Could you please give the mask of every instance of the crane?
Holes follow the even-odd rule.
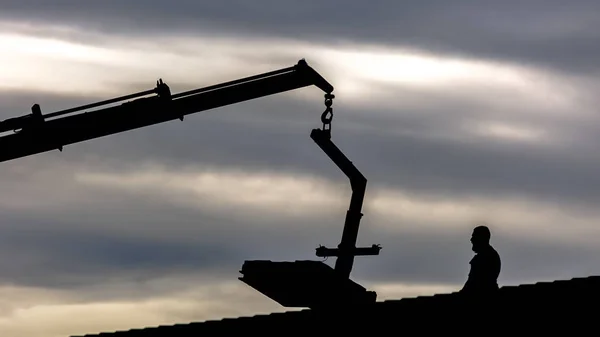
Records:
[[[309,136],[349,178],[352,189],[350,206],[347,212],[341,242],[337,248],[318,247],[315,254],[320,257],[337,256],[334,270],[319,261],[295,261],[291,270],[271,261],[246,261],[243,266],[241,280],[284,306],[317,307],[329,306],[333,301],[337,304],[360,301],[374,301],[374,292],[369,292],[349,279],[355,255],[378,255],[381,247],[377,245],[359,248],[355,247],[357,238],[367,180],[353,164],[331,140],[332,103],[334,98],[332,85],[302,59],[293,66],[261,74],[176,94],[172,94],[168,85],[159,78],[154,89],[144,91],[43,115],[40,104],[33,104],[30,114],[0,121],[0,142],[0,163],[55,150],[62,151],[64,146],[179,119],[183,121],[185,116],[203,111],[310,86],[316,86],[324,92],[326,110],[321,115],[322,129],[313,129]],[[272,284],[275,279],[283,280],[276,285]]]
[[[0,162],[11,160],[57,149],[61,151],[64,146],[169,121],[178,119],[183,120],[186,115],[313,85],[330,95],[334,88],[304,60],[300,60],[295,66],[176,94],[171,94],[170,89],[161,79],[153,89],[107,100],[43,115],[39,104],[32,105],[31,114],[8,119],[0,122],[0,134],[12,131],[15,133],[0,137]],[[87,112],[83,110],[105,106],[134,98],[138,98],[119,105]]]

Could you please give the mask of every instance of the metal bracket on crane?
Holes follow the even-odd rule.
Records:
[[[353,265],[355,256],[378,255],[382,247],[376,244],[369,247],[356,247],[360,221],[363,215],[361,211],[365,193],[367,180],[353,164],[331,140],[332,101],[335,96],[329,92],[325,94],[325,102],[326,108],[321,117],[323,124],[323,129],[313,129],[310,136],[315,142],[343,172],[349,178],[352,189],[352,194],[350,206],[347,212],[341,242],[337,248],[329,248],[322,246],[316,249],[316,255],[320,257],[337,257],[334,270],[321,261],[274,262],[261,260],[257,261],[246,261],[242,267],[240,280],[282,305],[288,307],[305,307],[328,310],[358,304],[368,304],[376,301],[376,293],[367,289],[351,280],[350,275]]]

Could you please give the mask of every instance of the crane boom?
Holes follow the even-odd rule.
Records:
[[[183,120],[184,116],[203,111],[301,88],[313,85],[319,88],[327,94],[333,92],[334,87],[302,59],[296,65],[283,69],[172,95],[168,86],[159,79],[155,89],[116,98],[48,114],[42,115],[39,105],[35,104],[32,108],[32,114],[10,119],[0,122],[0,132],[15,131],[15,133],[0,137],[0,162],[11,160],[58,149],[62,151],[63,146],[72,144],[165,122],[177,119]],[[154,94],[154,96],[135,99],[118,105],[72,115],[64,116],[68,114],[143,96]]]
[[[334,270],[319,261],[297,261],[291,264],[285,263],[282,269],[281,264],[268,261],[246,261],[242,269],[242,281],[285,306],[305,306],[317,308],[362,303],[375,301],[376,294],[349,280],[355,256],[379,255],[380,246],[356,247],[362,207],[367,180],[353,164],[331,140],[331,129],[333,94],[334,87],[302,59],[297,64],[291,67],[172,95],[170,89],[161,79],[153,89],[43,115],[39,104],[33,105],[31,114],[6,120],[0,122],[0,133],[16,132],[0,137],[0,162],[11,160],[58,149],[62,151],[63,146],[136,129],[177,119],[183,120],[186,115],[313,85],[325,92],[325,110],[321,116],[323,129],[313,129],[310,136],[350,180],[352,191],[350,206],[347,212],[341,242],[337,248],[318,247],[315,254],[320,257],[336,256],[337,260]],[[131,100],[114,106],[107,105],[121,102]],[[99,110],[85,111],[100,106]],[[272,282],[276,278],[283,282]]]

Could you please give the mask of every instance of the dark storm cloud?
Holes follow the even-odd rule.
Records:
[[[209,209],[191,210],[164,203],[150,195],[129,196],[89,190],[94,197],[85,206],[52,211],[47,209],[20,211],[4,209],[0,234],[1,282],[58,287],[73,287],[108,282],[111,276],[133,279],[148,279],[168,274],[209,271],[233,280],[244,259],[267,259],[280,260],[313,259],[314,248],[319,244],[334,246],[338,243],[343,217],[297,221],[275,217],[269,221],[234,212],[224,214]],[[451,118],[441,114],[394,114],[384,110],[371,109],[369,115],[346,106],[335,111],[334,139],[369,179],[371,187],[401,187],[413,195],[423,193],[455,197],[478,196],[525,195],[537,200],[552,199],[566,206],[575,200],[579,205],[594,204],[599,198],[596,174],[600,165],[597,157],[574,151],[582,143],[565,148],[477,140],[456,142],[428,137],[436,132],[453,132],[461,118],[478,116],[467,109],[457,109]],[[53,163],[72,164],[74,173],[84,163],[99,171],[117,172],[138,168],[148,161],[161,163],[174,170],[196,165],[207,165],[219,168],[263,169],[321,176],[343,183],[346,179],[308,137],[310,130],[319,126],[320,103],[308,103],[281,97],[249,102],[200,114],[186,119],[67,147],[63,153],[55,152],[4,163],[3,188],[5,194],[36,185],[26,174],[15,174],[15,169],[27,163],[29,172],[51,169]],[[390,282],[461,283],[465,278],[471,253],[468,243],[469,233],[424,230],[405,235],[367,227],[371,220],[367,219],[359,241],[364,244],[381,243],[385,248],[381,257],[357,258],[355,278]],[[523,280],[557,278],[559,270],[569,271],[571,276],[597,270],[594,249],[570,247],[568,243],[545,242],[511,236],[495,236],[495,241],[504,258],[503,282],[517,283]],[[29,105],[34,96],[41,103],[64,108],[94,100],[60,98],[25,93],[2,100],[10,110]],[[559,129],[560,120],[543,119],[559,136],[570,129]],[[578,134],[586,141],[598,137],[583,125]],[[389,130],[414,132],[407,135],[392,134]],[[67,185],[58,178],[48,184]],[[75,194],[73,202],[85,199]]]
[[[23,286],[36,286],[56,288],[71,288],[100,283],[117,278],[139,280],[148,280],[187,271],[213,271],[218,272],[223,268],[232,267],[230,263],[236,260],[235,247],[216,246],[209,241],[194,246],[184,242],[167,242],[160,240],[120,237],[117,232],[111,235],[91,232],[78,231],[75,223],[68,230],[60,229],[65,223],[57,225],[56,221],[49,220],[13,218],[9,220],[16,226],[30,226],[34,223],[44,224],[45,228],[34,231],[9,230],[5,228],[1,229],[2,236],[0,240],[2,254],[5,258],[0,259],[0,283],[17,284]],[[98,220],[97,225],[102,226],[102,222]]]
[[[383,201],[366,205],[358,245],[383,244],[381,256],[357,258],[352,278],[369,288],[382,283],[449,284],[458,287],[465,281],[472,253],[469,243],[470,228],[459,226],[471,216],[500,213],[492,241],[504,260],[499,284],[517,284],[598,274],[600,250],[591,243],[600,195],[600,158],[595,147],[600,140],[597,91],[600,87],[593,78],[599,67],[600,5],[597,1],[384,1],[373,2],[309,1],[160,2],[156,1],[0,1],[0,19],[40,23],[36,35],[60,35],[80,42],[115,47],[113,37],[97,35],[97,30],[121,36],[121,42],[130,37],[232,36],[241,39],[281,37],[338,45],[354,42],[358,50],[366,43],[426,49],[442,56],[455,55],[524,63],[548,68],[552,75],[577,75],[560,78],[562,87],[584,95],[570,107],[550,103],[565,92],[539,91],[532,98],[519,95],[531,88],[464,87],[458,84],[438,89],[369,86],[371,93],[390,93],[391,100],[371,96],[356,107],[343,91],[337,94],[332,138],[369,179],[367,201]],[[170,172],[191,172],[197,166],[214,170],[265,171],[322,178],[349,188],[345,177],[308,137],[311,129],[319,126],[323,94],[315,90],[314,102],[294,99],[292,95],[279,95],[197,114],[188,118],[70,146],[64,149],[0,164],[0,286],[30,286],[65,291],[73,301],[81,303],[154,297],[195,286],[236,281],[244,259],[318,260],[313,251],[320,244],[332,247],[338,245],[349,195],[342,193],[343,207],[325,205],[288,217],[281,209],[255,210],[231,205],[215,207],[210,195],[202,195],[188,204],[179,199],[193,192],[146,188],[135,191],[77,181],[76,173],[134,173],[156,163]],[[28,113],[32,104],[39,103],[45,113],[84,104],[108,97],[72,97],[22,91],[0,92],[0,119]],[[488,138],[472,135],[466,126],[491,121],[543,130],[544,138],[540,142]],[[378,189],[398,189],[417,202],[396,208]],[[48,31],[45,22],[76,27],[76,32]],[[230,304],[231,289],[196,301],[218,299]],[[491,200],[518,202],[510,197],[523,197],[526,205],[490,205]],[[195,320],[196,310],[184,305],[181,321]],[[428,200],[449,202],[428,213]],[[131,83],[131,91],[147,89],[148,83]],[[547,89],[553,79],[538,79],[541,89]],[[537,237],[532,228],[548,229]],[[268,64],[280,56],[257,61]],[[17,308],[28,305],[17,297]],[[387,202],[390,213],[379,212]],[[524,210],[528,203],[541,208]],[[124,84],[117,91],[130,92]],[[531,80],[525,72],[519,79]],[[191,49],[211,46],[185,46]]]
[[[378,43],[422,48],[438,52],[530,63],[564,70],[589,72],[598,70],[600,21],[596,14],[600,9],[600,3],[591,0],[563,1],[511,1],[465,0],[448,2],[444,1],[393,1],[385,0],[372,2],[320,1],[223,1],[217,2],[176,0],[172,1],[105,1],[101,2],[57,1],[0,1],[3,18],[81,25],[118,34],[168,34],[174,32],[247,35],[287,37],[329,42],[333,44],[343,41]]]
[[[306,242],[306,238],[312,236],[308,230],[298,230],[303,224],[295,223],[291,230],[285,223],[269,230],[269,236],[265,236],[264,223],[251,219],[241,221],[242,214],[238,218],[208,210],[188,210],[141,198],[129,198],[122,207],[113,205],[98,208],[68,209],[59,216],[52,216],[51,212],[31,211],[24,214],[5,209],[0,224],[0,283],[59,288],[71,288],[108,283],[115,280],[148,280],[181,274],[195,274],[208,273],[233,279],[238,276],[238,271],[245,259],[280,259],[293,258],[295,253],[306,256],[312,253],[316,242]],[[111,212],[104,212],[109,207]],[[313,240],[319,239],[313,235]]]
[[[304,220],[282,219],[267,228],[257,220],[247,216],[244,221],[223,213],[200,210],[191,211],[132,199],[127,204],[131,214],[122,214],[117,210],[104,216],[92,210],[70,212],[60,223],[41,219],[32,211],[30,216],[4,214],[3,223],[11,222],[13,226],[1,228],[0,247],[0,283],[63,289],[74,289],[95,286],[109,287],[115,282],[141,282],[179,275],[210,273],[213,277],[234,281],[244,260],[256,259],[281,261],[320,260],[314,254],[314,249],[319,243],[335,247],[341,233],[342,217]],[[469,232],[451,231],[440,226],[438,230],[418,230],[417,225],[411,234],[390,232],[372,226],[372,221],[364,222],[359,245],[382,244],[384,248],[380,256],[356,258],[353,278],[371,283],[387,282],[431,284],[462,284],[468,272],[468,262],[472,256],[469,241]],[[510,284],[585,275],[598,270],[597,249],[570,247],[567,243],[545,242],[495,235],[492,241],[501,254],[504,262],[501,283]],[[141,232],[137,235],[122,235],[118,230],[102,231],[102,227],[113,221],[121,221],[123,227],[131,226]],[[168,232],[181,230],[185,225],[189,226],[185,235],[170,240]],[[149,237],[142,234],[146,225],[159,235]],[[97,228],[80,229],[82,214],[89,218],[84,224]],[[161,220],[165,236],[161,238],[157,217]],[[333,267],[334,258],[327,261]],[[163,220],[172,217],[172,223]]]
[[[370,186],[400,187],[413,191],[454,196],[524,196],[558,202],[594,204],[600,200],[600,180],[596,179],[600,166],[600,157],[593,148],[599,140],[595,116],[575,117],[530,113],[526,115],[527,110],[506,112],[498,119],[511,122],[523,119],[531,126],[544,128],[556,144],[530,144],[467,136],[459,125],[466,120],[486,120],[487,115],[468,103],[442,101],[436,105],[430,105],[422,111],[407,111],[373,107],[367,112],[345,105],[336,107],[333,128],[335,142],[368,177]],[[175,169],[198,165],[307,173],[343,182],[346,178],[308,136],[312,128],[321,127],[319,117],[322,109],[318,95],[313,103],[293,100],[289,96],[271,97],[204,112],[176,121],[65,147],[64,152],[49,152],[40,157],[51,161],[55,158],[75,162],[89,157],[105,168],[136,170],[140,162],[156,161]],[[459,136],[458,140],[448,140],[437,135]],[[58,104],[42,96],[37,102]],[[76,102],[66,101],[62,108],[73,106]],[[11,110],[20,105],[11,102]]]

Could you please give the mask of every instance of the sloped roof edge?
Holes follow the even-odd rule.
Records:
[[[547,298],[549,303],[556,303],[567,301],[587,301],[597,301],[600,296],[600,276],[588,276],[569,279],[501,287],[498,293],[503,303],[502,308],[507,304],[513,304],[512,310],[518,309],[519,304],[529,307],[530,303],[539,303],[538,308],[546,304],[546,300],[541,300]],[[326,319],[327,317],[317,317],[315,310],[306,309],[302,310],[295,310],[250,316],[236,317],[188,323],[150,327],[120,331],[81,335],[71,337],[101,337],[166,336],[191,336],[201,332],[205,332],[208,328],[223,329],[231,327],[234,322],[238,325],[254,324],[259,321],[270,325],[287,324],[298,319]],[[446,299],[453,300],[459,293],[446,293],[429,296],[420,296],[407,298],[379,301],[369,306],[368,312],[374,315],[396,313],[404,315],[411,312],[429,311],[433,308],[429,305],[440,304]],[[570,311],[577,308],[565,307]]]

